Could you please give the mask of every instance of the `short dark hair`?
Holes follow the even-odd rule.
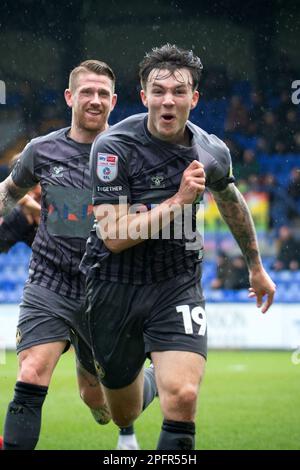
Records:
[[[80,73],[92,72],[98,75],[104,75],[111,79],[113,86],[113,90],[114,90],[116,78],[114,73],[110,66],[104,62],[97,60],[85,60],[72,70],[69,76],[69,88],[73,91],[76,87],[76,79]]]
[[[146,84],[150,73],[153,69],[167,69],[172,75],[177,69],[186,68],[190,71],[192,78],[192,87],[194,91],[198,86],[203,68],[200,58],[194,54],[192,50],[188,50],[182,49],[174,45],[168,43],[160,47],[153,48],[150,52],[146,53],[144,58],[139,65],[139,75],[143,89],[146,88]]]

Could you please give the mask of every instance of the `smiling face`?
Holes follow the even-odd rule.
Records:
[[[186,124],[191,110],[197,105],[200,93],[192,88],[192,79],[190,71],[184,67],[173,72],[163,69],[161,70],[153,69],[149,75],[145,89],[141,90],[141,98],[143,103],[148,109],[148,128],[151,134],[155,137],[172,143],[185,144],[185,134]]]
[[[92,142],[97,135],[105,130],[108,126],[108,118],[116,103],[117,97],[113,90],[113,84],[110,78],[105,75],[99,75],[92,72],[81,72],[76,79],[74,89],[67,89],[65,92],[65,98],[68,106],[72,108],[72,123],[70,135],[73,139],[82,142]]]

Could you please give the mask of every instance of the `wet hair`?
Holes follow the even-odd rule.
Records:
[[[203,68],[200,58],[194,54],[192,50],[186,50],[167,43],[160,47],[153,48],[150,52],[146,53],[144,58],[139,65],[139,75],[143,89],[145,89],[150,74],[152,70],[169,70],[169,75],[159,78],[165,78],[168,76],[173,75],[176,70],[184,68],[188,69],[190,71],[192,78],[192,86],[193,90],[196,90],[198,86]]]
[[[82,62],[76,67],[72,70],[69,76],[69,89],[73,92],[76,88],[76,84],[77,78],[80,73],[86,73],[90,72],[94,73],[98,75],[103,75],[108,77],[112,82],[112,87],[114,91],[116,78],[114,73],[110,66],[104,62],[96,60],[87,60]]]

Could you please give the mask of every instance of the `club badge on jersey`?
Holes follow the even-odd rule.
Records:
[[[98,153],[97,156],[97,175],[100,180],[104,182],[109,183],[111,182],[117,177],[118,173],[118,156],[110,154]]]

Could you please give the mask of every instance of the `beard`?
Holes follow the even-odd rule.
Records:
[[[85,113],[83,113],[78,119],[78,126],[79,128],[88,132],[102,132],[105,128],[106,124],[106,120],[107,114],[105,114],[101,113],[101,114],[94,117],[87,117]]]

